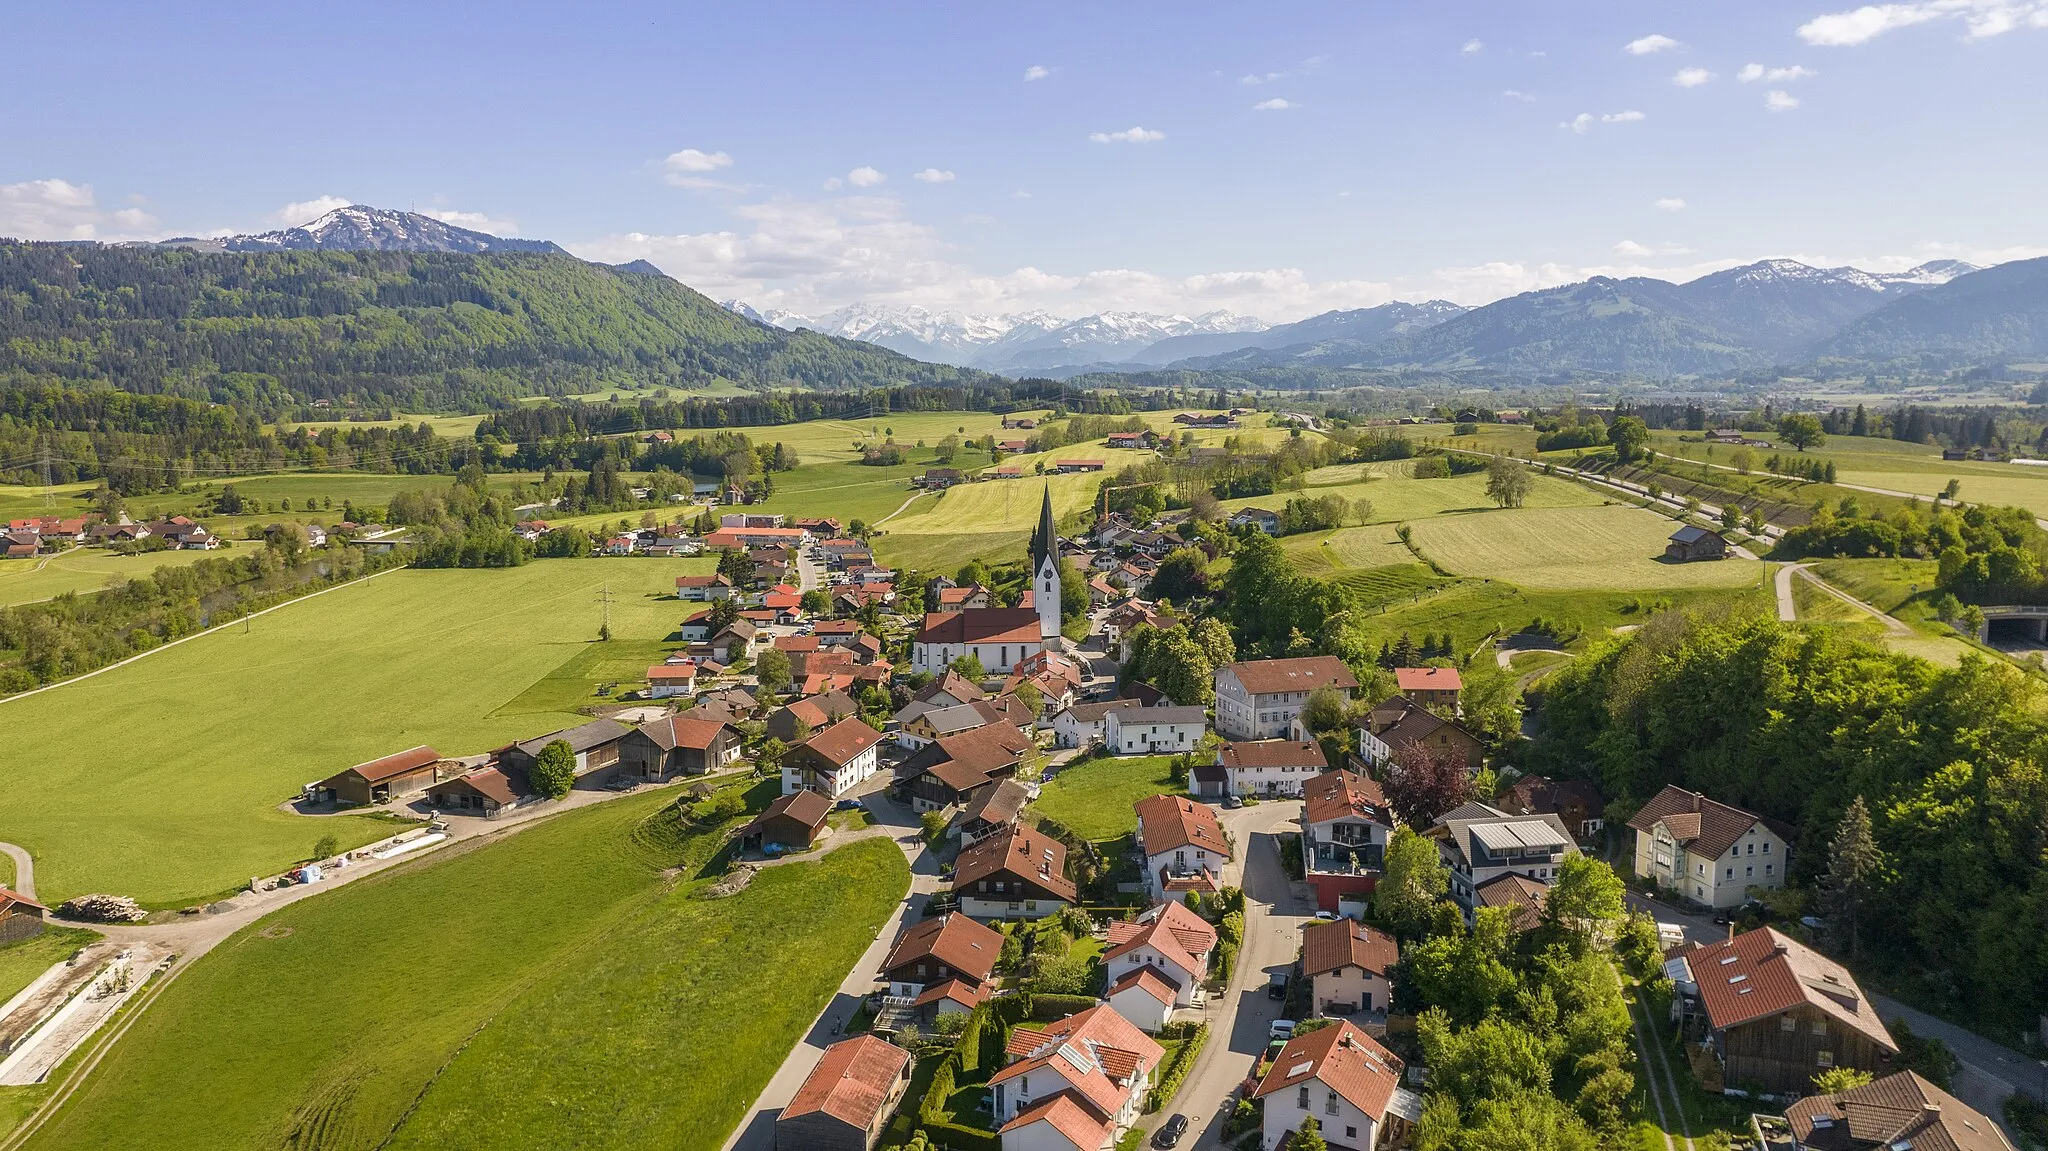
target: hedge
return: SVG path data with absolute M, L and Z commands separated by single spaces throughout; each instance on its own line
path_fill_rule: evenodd
M 1209 1027 L 1205 1022 L 1196 1025 L 1168 1064 L 1160 1068 L 1156 1086 L 1149 1092 L 1143 1110 L 1148 1113 L 1157 1112 L 1170 1103 L 1192 1068 L 1209 1035 Z
M 1033 994 L 1029 1017 L 1036 1021 L 1047 1022 L 1056 1021 L 1098 1005 L 1099 1001 L 1093 997 L 1081 995 Z
M 919 1125 L 927 1129 L 928 1133 L 937 1125 L 942 1123 L 943 1103 L 955 1090 L 959 1053 L 955 1051 L 948 1054 L 936 1070 L 919 1109 Z
M 1001 1140 L 997 1133 L 945 1122 L 932 1122 L 921 1125 L 932 1145 L 956 1151 L 1001 1151 Z

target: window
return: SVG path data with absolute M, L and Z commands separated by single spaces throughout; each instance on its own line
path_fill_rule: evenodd
M 1357 1136 L 1357 1128 L 1354 1126 L 1347 1126 L 1345 1130 L 1347 1138 L 1351 1138 L 1355 1139 Z
M 916 975 L 921 978 L 925 977 L 927 973 L 927 969 L 925 964 L 919 963 L 916 968 Z
M 1734 876 L 1734 870 L 1732 866 L 1726 869 L 1726 878 L 1732 880 Z
M 1766 840 L 1763 844 L 1763 854 L 1769 855 L 1771 851 L 1771 844 Z
M 1756 845 L 1752 842 L 1747 847 L 1746 854 L 1754 855 L 1756 851 Z
M 1298 1099 L 1297 1104 L 1299 1108 L 1305 1111 L 1310 1108 L 1309 1095 L 1309 1089 L 1306 1085 L 1302 1085 L 1298 1090 Z
M 1745 867 L 1745 879 L 1754 875 L 1754 865 L 1749 865 Z
M 1765 872 L 1766 876 L 1771 876 L 1774 872 L 1774 865 L 1770 864 L 1765 864 Z
M 1828 1028 L 1825 1020 L 1814 1020 L 1811 1025 L 1811 1033 L 1816 1036 L 1826 1036 L 1828 1033 Z
M 1797 1022 L 1796 1018 L 1789 1014 L 1781 1017 L 1781 1031 L 1789 1033 L 1796 1031 L 1797 1026 Z
M 1339 1113 L 1339 1097 L 1336 1092 L 1332 1091 L 1328 1093 L 1325 1108 L 1326 1114 L 1335 1115 Z

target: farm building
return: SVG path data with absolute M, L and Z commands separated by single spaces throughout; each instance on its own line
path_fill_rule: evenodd
M 395 798 L 420 792 L 443 778 L 442 757 L 432 747 L 423 745 L 354 766 L 307 787 L 308 797 L 315 801 L 365 805 L 383 803 Z
M 568 743 L 575 756 L 575 775 L 580 777 L 609 767 L 618 762 L 620 741 L 632 730 L 624 724 L 612 719 L 598 719 L 574 728 L 566 729 L 515 744 L 503 750 L 498 757 L 503 764 L 530 772 L 543 748 L 556 739 Z
M 524 772 L 501 766 L 491 766 L 435 784 L 426 790 L 430 804 L 437 809 L 483 814 L 488 819 L 519 805 L 532 795 L 530 784 Z
M 1837 1067 L 1883 1072 L 1900 1051 L 1873 1004 L 1844 967 L 1768 926 L 1717 943 L 1698 945 L 1675 956 L 1683 966 L 1674 976 L 1688 1039 L 1705 1044 L 1719 1061 L 1727 1084 L 1752 1083 L 1766 1091 L 1795 1093 L 1809 1088 L 1814 1075 Z
M 740 739 L 733 729 L 720 720 L 686 714 L 656 720 L 628 733 L 619 740 L 618 758 L 626 774 L 649 780 L 662 780 L 678 774 L 699 775 L 724 768 L 740 755 Z
M 40 934 L 44 928 L 49 908 L 30 898 L 7 888 L 0 888 L 0 945 L 10 944 Z
M 739 835 L 743 849 L 760 849 L 772 844 L 792 849 L 808 848 L 814 843 L 824 828 L 832 806 L 831 801 L 816 791 L 804 790 L 778 797 L 753 821 L 742 828 Z
M 910 1053 L 874 1036 L 858 1036 L 830 1045 L 775 1122 L 775 1151 L 868 1151 L 875 1145 L 894 1108 L 907 1089 L 911 1073 Z
M 1716 531 L 1686 524 L 1670 535 L 1665 552 L 1665 559 L 1678 562 L 1727 558 L 1728 550 L 1727 540 Z

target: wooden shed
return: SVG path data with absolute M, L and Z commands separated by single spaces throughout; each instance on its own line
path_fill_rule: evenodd
M 11 944 L 39 934 L 44 930 L 48 908 L 33 899 L 9 889 L 0 888 L 0 945 Z
M 1678 562 L 1698 560 L 1716 560 L 1726 558 L 1729 546 L 1726 539 L 1718 533 L 1708 529 L 1686 524 L 1670 535 L 1665 554 L 1666 559 Z
M 423 745 L 348 768 L 311 786 L 307 791 L 314 800 L 363 805 L 385 803 L 392 799 L 420 792 L 442 779 L 442 758 L 434 748 Z
M 810 848 L 824 828 L 832 806 L 831 802 L 818 792 L 806 789 L 779 797 L 756 819 L 741 829 L 740 836 L 743 849 L 761 849 L 771 844 L 793 849 Z
M 428 802 L 438 809 L 483 815 L 487 818 L 494 818 L 531 797 L 532 790 L 525 771 L 500 765 L 493 765 L 438 783 L 427 789 Z

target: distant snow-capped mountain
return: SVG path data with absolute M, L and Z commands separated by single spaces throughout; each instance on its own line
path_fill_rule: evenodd
M 452 225 L 430 216 L 363 205 L 352 205 L 329 212 L 304 225 L 270 232 L 230 236 L 212 240 L 184 239 L 165 241 L 166 246 L 245 252 L 292 250 L 323 251 L 438 251 L 468 253 L 520 252 L 566 254 L 563 249 L 549 241 L 509 239 Z
M 1041 311 L 992 315 L 932 311 L 918 306 L 897 307 L 857 304 L 814 317 L 783 310 L 761 311 L 740 300 L 727 300 L 723 305 L 738 314 L 785 329 L 805 328 L 825 334 L 874 343 L 917 358 L 965 366 L 1012 371 L 1100 362 L 1129 362 L 1163 339 L 1201 333 L 1258 333 L 1270 326 L 1256 318 L 1220 311 L 1194 316 L 1111 311 L 1069 320 Z

